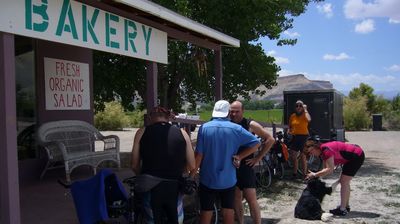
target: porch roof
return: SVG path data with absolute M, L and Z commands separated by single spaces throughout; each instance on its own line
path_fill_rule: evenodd
M 204 40 L 221 46 L 240 47 L 240 40 L 225 34 L 181 15 L 175 12 L 157 4 L 150 1 L 144 0 L 103 0 L 103 2 L 107 4 L 127 12 L 132 13 L 138 16 L 174 29 L 199 38 Z M 168 37 L 173 37 L 168 33 Z M 180 37 L 176 39 L 182 39 Z

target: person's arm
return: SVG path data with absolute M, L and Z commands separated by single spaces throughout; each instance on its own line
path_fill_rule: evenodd
M 292 134 L 292 120 L 293 114 L 291 114 L 290 118 L 289 116 L 288 128 L 287 132 L 288 134 Z
M 254 121 L 250 121 L 250 128 L 249 130 L 254 133 L 262 139 L 264 139 L 264 143 L 261 146 L 261 151 L 253 158 L 246 161 L 245 161 L 247 165 L 252 166 L 256 165 L 264 156 L 268 153 L 275 142 L 274 138 L 258 123 Z
M 187 172 L 192 173 L 195 169 L 195 160 L 194 153 L 189 135 L 188 136 L 187 132 L 182 129 L 181 130 L 181 131 L 186 143 L 186 168 Z
M 198 131 L 196 146 L 195 155 L 195 167 L 194 171 L 190 173 L 190 177 L 191 175 L 192 177 L 198 172 L 202 162 L 203 158 L 203 139 L 202 134 L 203 130 L 203 126 L 200 126 L 200 127 Z
M 140 141 L 144 132 L 145 128 L 140 128 L 136 133 L 134 139 L 134 141 L 132 149 L 132 154 L 131 165 L 132 169 L 135 173 L 137 176 L 140 172 Z
M 307 109 L 307 105 L 305 104 L 303 105 L 304 111 L 304 113 L 309 123 L 311 120 L 311 116 L 308 111 Z
M 307 175 L 306 178 L 307 179 L 322 177 L 332 174 L 334 170 L 334 158 L 332 155 L 331 157 L 324 161 L 324 168 L 321 170 L 315 173 L 310 171 Z
M 189 173 L 191 174 L 189 175 L 193 177 L 196 174 L 199 169 L 203 158 L 203 154 L 196 151 L 195 154 L 195 170 L 194 168 L 193 172 Z
M 233 161 L 238 163 L 239 165 L 241 161 L 241 160 L 246 157 L 252 154 L 257 151 L 258 147 L 260 146 L 260 142 L 257 143 L 252 146 L 245 149 L 241 150 L 241 152 L 236 155 L 233 156 L 233 158 L 237 161 Z

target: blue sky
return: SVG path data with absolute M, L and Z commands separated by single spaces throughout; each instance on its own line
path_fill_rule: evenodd
M 272 41 L 266 38 L 260 39 L 264 50 L 267 54 L 275 57 L 277 64 L 281 67 L 280 76 L 284 76 L 296 74 L 303 74 L 310 80 L 326 80 L 333 83 L 334 88 L 346 94 L 352 89 L 358 86 L 362 82 L 374 87 L 375 94 L 381 94 L 390 99 L 400 91 L 400 0 L 328 0 L 321 3 L 313 3 L 309 5 L 306 12 L 298 17 L 294 17 L 294 27 L 281 35 L 286 38 L 291 37 L 298 38 L 296 46 L 277 46 L 276 41 Z

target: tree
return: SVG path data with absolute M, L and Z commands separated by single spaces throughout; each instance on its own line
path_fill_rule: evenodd
M 343 110 L 344 118 L 344 122 L 346 130 L 362 130 L 369 129 L 370 124 L 371 120 L 366 107 L 367 98 L 363 96 L 359 96 L 358 98 L 354 98 L 346 97 L 344 101 L 344 106 Z
M 128 110 L 132 110 L 133 108 L 132 101 L 135 101 L 137 97 L 135 91 L 139 92 L 139 96 L 143 96 L 146 89 L 145 83 L 146 81 L 146 76 L 145 63 L 144 61 L 120 55 L 97 51 L 94 51 L 93 57 L 94 65 L 94 102 L 96 111 L 102 111 L 105 107 L 104 103 L 113 101 L 117 99 L 120 100 L 123 107 Z
M 281 33 L 293 27 L 293 18 L 303 13 L 310 2 L 317 2 L 321 0 L 264 0 L 246 1 L 224 0 L 215 1 L 203 0 L 194 1 L 184 0 L 153 0 L 157 3 L 192 19 L 236 38 L 240 40 L 241 48 L 229 48 L 223 47 L 223 86 L 224 98 L 228 100 L 236 99 L 240 95 L 245 96 L 262 84 L 269 88 L 276 84 L 277 73 L 281 69 L 275 63 L 274 58 L 266 55 L 260 44 L 255 44 L 260 37 L 267 37 L 273 40 L 277 40 L 277 45 L 292 45 L 296 43 L 296 39 L 281 39 Z M 214 73 L 214 53 L 210 50 L 202 49 L 191 44 L 169 40 L 168 45 L 169 65 L 159 65 L 159 93 L 161 105 L 173 108 L 175 111 L 179 111 L 183 100 L 188 101 L 195 107 L 197 101 L 213 101 L 215 84 Z M 101 55 L 102 62 L 109 63 L 124 63 L 124 66 L 115 66 L 109 71 L 105 68 L 94 70 L 105 74 L 99 76 L 95 74 L 95 85 L 102 82 L 108 84 L 101 88 L 95 88 L 95 99 L 108 99 L 117 95 L 126 101 L 122 103 L 125 107 L 128 99 L 132 98 L 132 93 L 135 89 L 144 98 L 144 71 L 143 64 L 136 62 L 125 63 L 128 59 L 119 58 L 110 62 Z M 199 53 L 205 56 L 206 69 L 199 71 L 195 58 Z M 96 81 L 96 79 L 109 79 L 110 73 L 124 81 L 116 82 L 121 86 L 115 86 L 114 82 Z M 138 70 L 127 69 L 133 67 Z
M 357 88 L 352 89 L 349 93 L 349 97 L 354 100 L 359 98 L 362 97 L 366 97 L 367 99 L 367 103 L 366 101 L 367 107 L 367 109 L 369 113 L 374 113 L 374 104 L 376 99 L 376 95 L 374 95 L 374 89 L 370 86 L 369 85 L 364 83 L 360 83 L 359 87 Z
M 398 93 L 392 100 L 391 105 L 392 103 L 392 110 L 395 111 L 400 112 L 400 93 Z

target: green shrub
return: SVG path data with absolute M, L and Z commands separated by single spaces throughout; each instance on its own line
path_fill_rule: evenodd
M 394 111 L 390 111 L 392 112 L 384 113 L 383 116 L 383 126 L 388 130 L 396 130 L 396 131 L 400 130 L 400 112 Z
M 344 117 L 344 121 L 346 130 L 364 130 L 369 129 L 371 122 L 370 114 L 369 113 L 367 109 L 367 99 L 364 97 L 360 97 L 355 99 L 345 98 L 343 111 Z
M 143 127 L 144 125 L 144 118 L 145 110 L 136 110 L 132 112 L 128 112 L 127 114 L 129 121 L 129 127 L 138 128 Z
M 121 104 L 122 103 L 120 103 L 116 101 L 111 101 L 113 102 L 106 102 L 105 105 L 104 111 L 102 111 L 98 112 L 95 116 L 95 125 L 97 129 L 102 130 L 121 130 L 125 127 L 129 127 L 129 119 L 127 115 L 125 113 Z

